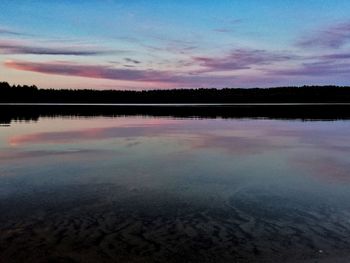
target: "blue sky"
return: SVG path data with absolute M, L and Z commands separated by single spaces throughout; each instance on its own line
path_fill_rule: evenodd
M 22 84 L 35 84 L 44 88 L 145 89 L 215 87 L 261 87 L 287 85 L 335 84 L 340 85 L 350 85 L 350 2 L 341 0 L 274 1 L 262 0 L 222 0 L 218 1 L 200 0 L 179 0 L 175 1 L 147 0 L 54 1 L 2 0 L 0 4 L 0 70 L 1 80 Z

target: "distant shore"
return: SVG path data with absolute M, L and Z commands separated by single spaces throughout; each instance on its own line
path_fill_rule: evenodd
M 135 91 L 133 90 L 91 90 L 85 89 L 81 90 L 55 89 L 40 89 L 35 86 L 27 86 L 11 85 L 6 82 L 0 82 L 0 103 L 45 103 L 74 104 L 131 104 L 135 105 L 144 104 L 155 104 L 159 105 L 166 104 L 199 104 L 203 105 L 230 104 L 292 104 L 306 103 L 308 104 L 327 103 L 350 103 L 350 87 L 330 86 L 313 86 L 291 87 L 259 88 L 244 89 L 240 88 L 208 89 L 167 89 Z
M 338 102 L 332 103 L 334 102 L 308 103 L 309 102 L 303 103 L 43 103 L 39 102 L 37 103 L 33 102 L 25 103 L 18 102 L 10 103 L 12 102 L 6 103 L 1 103 L 0 101 L 0 106 L 9 106 L 13 105 L 14 106 L 108 106 L 139 107 L 145 106 L 150 107 L 178 107 L 176 106 L 183 107 L 200 107 L 209 106 L 207 107 L 214 106 L 212 107 L 221 106 L 280 106 L 320 106 L 345 105 L 343 106 L 349 105 L 350 107 L 350 102 Z
M 42 117 L 55 117 L 59 116 L 66 117 L 106 117 L 141 116 L 181 118 L 248 118 L 277 119 L 322 120 L 346 120 L 350 119 L 350 103 L 313 103 L 257 104 L 80 104 L 50 103 L 10 103 L 4 104 L 0 103 L 0 124 L 9 124 L 13 121 L 36 121 Z

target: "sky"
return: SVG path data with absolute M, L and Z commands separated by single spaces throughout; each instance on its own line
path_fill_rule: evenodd
M 0 81 L 6 81 L 12 84 L 34 84 L 41 88 L 98 89 L 119 89 L 138 90 L 184 88 L 265 87 L 307 85 L 350 85 L 350 0 L 307 0 L 303 1 L 287 0 L 219 0 L 74 0 L 0 0 Z

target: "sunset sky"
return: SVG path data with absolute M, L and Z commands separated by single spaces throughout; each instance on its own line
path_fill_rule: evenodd
M 286 0 L 222 0 L 218 1 L 200 0 L 62 0 L 58 1 L 44 0 L 0 0 L 0 81 L 7 81 L 13 84 L 34 84 L 42 88 L 85 88 L 108 89 L 151 89 L 225 87 L 256 87 L 324 84 L 350 85 L 350 0 L 308 0 L 304 1 Z

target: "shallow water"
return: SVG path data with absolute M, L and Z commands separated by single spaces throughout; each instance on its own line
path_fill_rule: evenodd
M 221 119 L 126 116 L 122 117 L 57 117 L 39 117 L 36 121 L 13 121 L 0 127 L 0 262 L 282 262 L 315 262 L 319 260 L 346 259 L 350 254 L 350 120 L 310 121 L 242 118 Z

